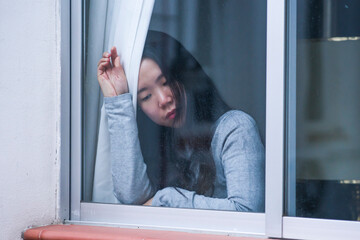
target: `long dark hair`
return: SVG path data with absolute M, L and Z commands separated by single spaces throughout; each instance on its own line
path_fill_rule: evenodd
M 211 151 L 211 142 L 215 127 L 215 123 L 229 108 L 221 98 L 213 83 L 196 59 L 175 39 L 165 33 L 154 31 L 149 31 L 147 36 L 142 59 L 150 58 L 158 64 L 172 91 L 175 99 L 177 112 L 175 123 L 185 118 L 184 124 L 178 128 L 170 128 L 155 125 L 138 107 L 138 115 L 139 137 L 143 155 L 148 167 L 148 174 L 151 180 L 160 188 L 171 186 L 183 188 L 204 195 L 212 195 L 216 172 L 215 165 Z

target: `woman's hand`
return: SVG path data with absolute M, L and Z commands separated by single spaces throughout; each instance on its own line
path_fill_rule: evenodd
M 153 198 L 149 199 L 146 203 L 142 204 L 145 206 L 151 206 Z
M 97 73 L 97 78 L 104 96 L 105 97 L 111 97 L 119 95 L 128 92 L 128 86 L 126 77 L 122 66 L 120 62 L 120 57 L 118 56 L 116 48 L 112 47 L 110 53 L 104 51 L 103 55 L 98 64 Z

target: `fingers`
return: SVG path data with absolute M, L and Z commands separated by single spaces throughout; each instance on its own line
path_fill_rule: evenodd
M 97 75 L 99 76 L 105 72 L 106 68 L 106 63 L 101 63 L 103 64 L 99 64 L 97 71 Z
M 98 63 L 98 67 L 101 65 L 99 64 L 106 63 L 105 65 L 102 65 L 106 67 L 111 67 L 110 60 L 109 58 L 101 58 Z
M 113 46 L 110 51 L 111 53 L 111 59 L 114 64 L 114 62 L 116 57 L 118 57 L 117 51 L 115 46 Z
M 105 62 L 109 62 L 110 63 L 110 53 L 106 52 L 105 52 L 102 54 L 102 58 L 100 59 L 98 63 L 98 68 L 100 64 L 100 63 Z M 108 65 L 110 66 L 112 65 Z
M 111 68 L 112 66 L 116 67 L 120 67 L 122 70 L 122 66 L 120 62 L 120 58 L 118 55 L 117 50 L 115 46 L 113 46 L 110 51 L 110 54 L 109 52 L 105 52 L 102 54 L 102 58 L 99 60 L 98 65 L 98 75 L 103 73 L 106 69 L 107 68 Z M 110 60 L 111 58 L 111 62 Z
M 104 52 L 102 56 L 104 58 L 106 58 L 110 57 L 110 53 L 106 52 Z
M 114 66 L 117 67 L 121 67 L 120 61 L 120 57 L 118 55 L 117 50 L 115 46 L 114 45 L 111 49 L 111 60 Z
M 100 59 L 98 63 L 98 67 L 101 63 L 106 62 L 110 64 L 110 59 L 105 57 L 104 57 Z
M 109 58 L 101 58 L 98 64 L 97 73 L 99 75 L 103 73 L 106 69 L 111 67 L 110 60 Z

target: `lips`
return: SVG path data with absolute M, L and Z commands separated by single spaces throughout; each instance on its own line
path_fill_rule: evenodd
M 174 119 L 176 115 L 176 109 L 173 110 L 167 113 L 166 118 L 169 119 Z

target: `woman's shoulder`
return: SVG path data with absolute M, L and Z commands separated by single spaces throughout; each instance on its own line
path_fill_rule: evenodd
M 216 129 L 213 136 L 212 143 L 213 155 L 217 156 L 218 160 L 224 164 L 224 160 L 223 155 L 225 150 L 233 149 L 231 151 L 241 150 L 243 145 L 242 144 L 246 142 L 248 143 L 254 141 L 247 141 L 251 139 L 254 140 L 261 145 L 261 142 L 259 136 L 258 131 L 255 120 L 248 114 L 242 111 L 238 110 L 232 110 L 225 113 L 218 119 Z
M 214 147 L 216 146 L 221 147 L 229 138 L 232 139 L 234 138 L 230 136 L 236 136 L 236 140 L 241 134 L 252 135 L 257 135 L 258 131 L 255 120 L 248 114 L 240 110 L 230 110 L 222 115 L 217 121 L 215 125 L 214 133 L 212 141 L 212 146 Z
M 251 128 L 256 126 L 256 123 L 254 119 L 248 114 L 240 110 L 230 110 L 223 114 L 217 121 L 215 125 L 216 127 L 216 131 L 221 130 L 223 130 L 222 131 L 227 129 L 231 131 L 235 128 L 240 128 L 238 127 L 247 128 Z

